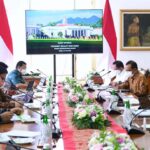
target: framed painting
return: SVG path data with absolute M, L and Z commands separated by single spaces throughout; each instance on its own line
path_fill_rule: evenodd
M 150 50 L 150 10 L 135 10 L 123 9 L 125 10 L 120 10 L 120 49 L 123 50 L 134 50 L 138 51 L 145 50 Z

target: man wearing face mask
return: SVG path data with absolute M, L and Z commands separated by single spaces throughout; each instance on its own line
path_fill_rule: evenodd
M 19 61 L 16 65 L 16 69 L 9 73 L 6 79 L 6 80 L 10 85 L 13 90 L 14 86 L 17 88 L 23 88 L 23 89 L 27 87 L 27 84 L 23 78 L 22 75 L 26 73 L 26 67 L 27 67 L 25 62 L 23 61 Z
M 0 124 L 2 123 L 6 123 L 10 122 L 12 117 L 14 113 L 19 115 L 20 114 L 23 112 L 22 105 L 19 104 L 13 101 L 6 96 L 2 90 L 3 84 L 4 86 L 5 79 L 7 72 L 7 68 L 8 66 L 2 62 L 0 62 Z
M 127 81 L 119 85 L 118 86 L 119 89 L 123 89 L 124 88 L 128 89 L 134 94 L 137 96 L 141 96 L 149 94 L 148 93 L 148 86 L 145 75 L 144 75 L 138 71 L 138 68 L 137 63 L 131 60 L 127 62 L 126 65 L 126 71 L 131 72 L 132 75 L 129 77 Z
M 118 60 L 113 62 L 113 66 L 112 67 L 115 72 L 116 70 L 116 77 L 115 75 L 114 80 L 113 78 L 110 84 L 113 86 L 116 86 L 122 83 L 123 82 L 124 82 L 129 78 L 131 74 L 124 69 L 124 66 L 122 62 Z

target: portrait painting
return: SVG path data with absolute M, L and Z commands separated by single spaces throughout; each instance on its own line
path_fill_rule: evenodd
M 138 50 L 136 51 L 145 50 L 150 50 L 150 10 L 121 10 L 120 13 L 120 49 L 123 50 Z

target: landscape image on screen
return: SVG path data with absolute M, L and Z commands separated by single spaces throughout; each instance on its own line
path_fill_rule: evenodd
M 102 53 L 103 48 L 102 27 L 102 17 L 103 13 L 101 9 L 91 9 L 89 10 L 62 10 L 56 11 L 34 10 L 26 10 L 26 38 L 27 54 L 54 54 L 87 53 Z

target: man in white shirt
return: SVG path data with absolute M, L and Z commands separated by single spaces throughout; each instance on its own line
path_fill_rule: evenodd
M 116 70 L 116 75 L 112 80 L 110 84 L 113 86 L 115 86 L 121 83 L 126 81 L 131 75 L 131 74 L 124 69 L 124 66 L 122 62 L 118 60 L 113 62 L 113 66 L 112 67 L 115 72 Z
M 123 83 L 128 80 L 128 79 L 131 75 L 131 73 L 127 72 L 124 68 L 124 66 L 122 62 L 118 60 L 114 62 L 113 61 L 112 68 L 113 71 L 111 71 L 112 75 L 111 73 L 111 82 L 109 82 L 111 86 L 112 85 L 114 87 L 119 85 L 119 84 Z M 101 91 L 98 95 L 98 97 L 100 97 L 106 100 L 108 99 L 109 100 L 111 96 L 110 92 L 106 91 Z

